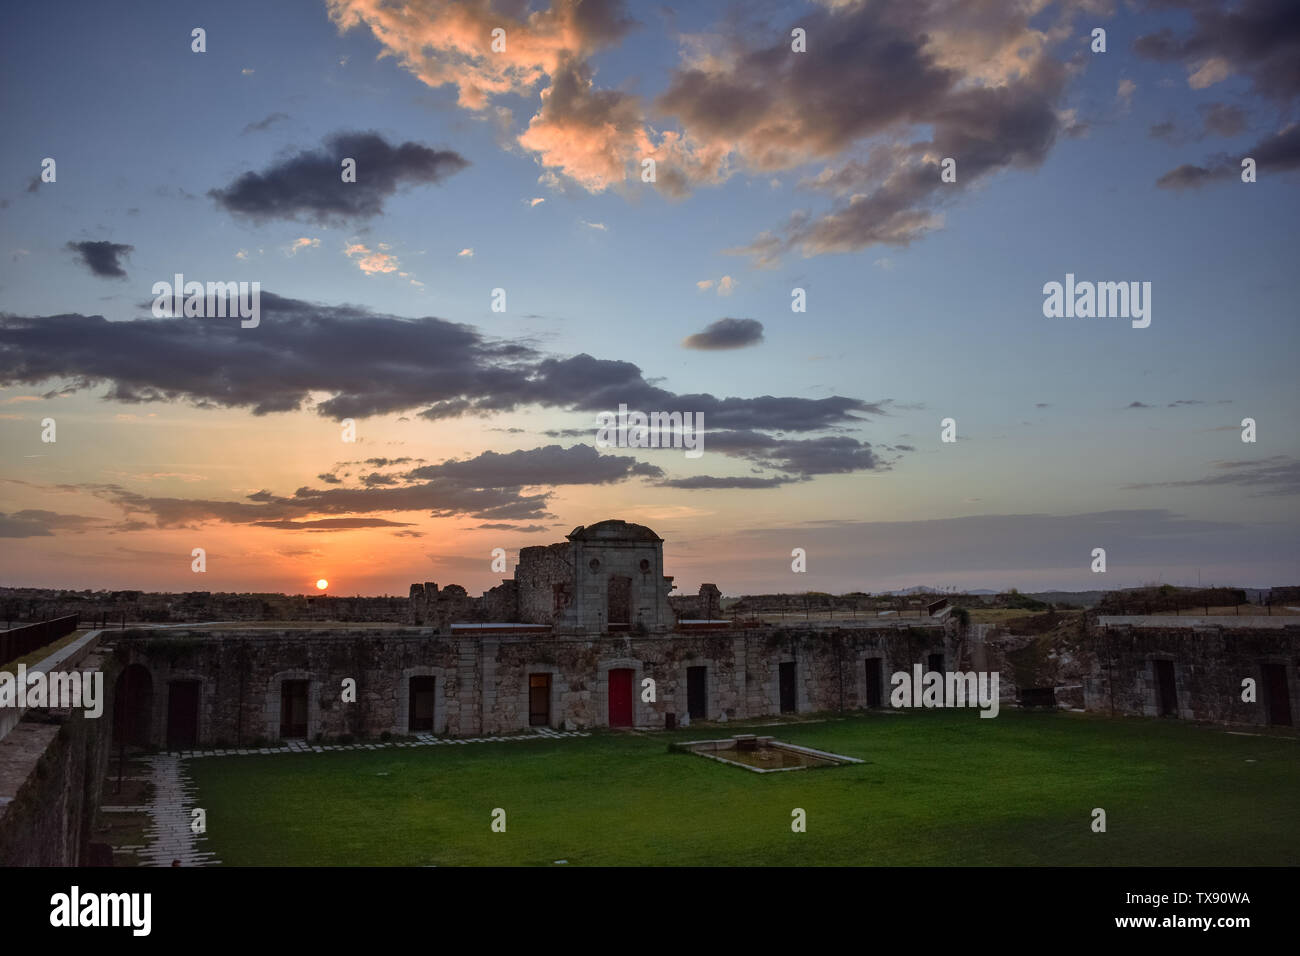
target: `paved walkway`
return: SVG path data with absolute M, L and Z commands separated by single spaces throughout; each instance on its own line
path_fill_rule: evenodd
M 475 737 L 463 738 L 436 737 L 432 734 L 420 733 L 413 735 L 415 739 L 410 741 L 324 745 L 312 744 L 302 740 L 286 740 L 282 746 L 257 749 L 228 749 L 183 751 L 168 755 L 182 760 L 216 756 L 298 753 L 319 753 L 333 751 L 373 750 L 430 746 L 450 746 L 480 743 L 513 742 L 534 740 L 585 737 L 591 736 L 589 732 L 559 731 L 549 728 L 535 728 L 532 732 L 506 736 Z
M 154 789 L 150 806 L 137 808 L 149 814 L 152 823 L 146 829 L 147 844 L 136 852 L 144 865 L 167 867 L 177 860 L 180 866 L 200 866 L 220 863 L 211 852 L 199 849 L 204 838 L 191 831 L 191 811 L 198 805 L 196 789 L 185 772 L 180 758 L 172 753 L 141 758 L 149 767 L 149 780 Z

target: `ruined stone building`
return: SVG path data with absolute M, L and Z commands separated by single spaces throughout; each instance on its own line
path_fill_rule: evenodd
M 1289 727 L 1300 706 L 1295 668 L 1300 661 L 1300 620 L 1273 616 L 1266 624 L 1242 618 L 1208 624 L 1177 616 L 1153 623 L 1121 618 L 1073 618 L 1066 630 L 1017 637 L 983 625 L 968 628 L 953 615 L 846 619 L 840 623 L 765 623 L 755 617 L 721 620 L 719 588 L 705 583 L 696 596 L 669 598 L 673 579 L 663 574 L 663 539 L 644 526 L 610 519 L 575 529 L 562 543 L 522 549 L 514 576 L 476 599 L 458 585 L 416 584 L 411 590 L 409 627 L 357 625 L 331 629 L 243 627 L 115 633 L 122 714 L 119 730 L 131 742 L 171 747 L 242 746 L 287 738 L 377 737 L 383 734 L 509 734 L 533 728 L 584 729 L 599 727 L 670 728 L 701 720 L 722 722 L 788 713 L 832 712 L 889 706 L 892 674 L 913 669 L 999 671 L 1006 706 L 1023 699 L 1120 714 L 1157 715 Z M 1258 705 L 1239 699 L 1242 676 L 1254 677 L 1262 690 Z M 346 681 L 355 681 L 356 699 L 345 701 L 339 692 Z
M 455 623 L 513 623 L 550 626 L 565 634 L 589 634 L 626 630 L 641 633 L 663 633 L 672 629 L 677 620 L 667 601 L 673 578 L 663 576 L 663 539 L 644 526 L 619 520 L 607 520 L 574 529 L 564 543 L 522 548 L 515 576 L 476 599 L 472 599 L 456 584 L 440 590 L 436 583 L 412 584 L 409 623 L 444 629 Z

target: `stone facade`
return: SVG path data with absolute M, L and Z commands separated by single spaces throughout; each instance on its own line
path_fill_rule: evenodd
M 515 576 L 477 598 L 470 598 L 462 587 L 452 584 L 441 590 L 433 583 L 411 585 L 407 624 L 431 626 L 442 632 L 455 622 L 491 622 L 548 625 L 563 633 L 592 635 L 625 628 L 640 633 L 663 633 L 673 628 L 678 618 L 667 602 L 673 579 L 663 576 L 663 540 L 647 527 L 618 520 L 608 520 L 576 528 L 563 543 L 521 549 Z
M 549 677 L 544 724 L 556 728 L 579 729 L 611 725 L 611 671 L 632 671 L 632 726 L 662 730 L 671 715 L 680 724 L 688 712 L 687 669 L 706 667 L 706 719 L 726 721 L 781 713 L 781 664 L 791 665 L 796 712 L 853 710 L 866 705 L 866 658 L 882 658 L 883 694 L 888 697 L 888 675 L 951 647 L 950 635 L 941 627 L 867 628 L 834 632 L 765 629 L 656 636 L 617 632 L 596 637 L 506 634 L 432 635 L 423 630 L 236 632 L 173 632 L 164 637 L 128 630 L 116 645 L 123 665 L 142 667 L 149 679 L 133 678 L 132 707 L 145 711 L 140 721 L 145 742 L 163 746 L 171 736 L 169 700 L 173 683 L 198 681 L 197 745 L 235 745 L 281 738 L 285 684 L 307 682 L 306 738 L 410 733 L 411 678 L 434 678 L 433 732 L 460 735 L 515 733 L 537 724 L 530 712 L 530 677 Z M 342 702 L 344 679 L 356 680 L 356 703 Z M 654 700 L 645 700 L 645 678 L 654 680 Z

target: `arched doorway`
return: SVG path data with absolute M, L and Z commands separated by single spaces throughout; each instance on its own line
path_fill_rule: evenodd
M 149 746 L 152 742 L 153 680 L 149 671 L 144 665 L 136 663 L 127 666 L 118 677 L 115 685 L 114 710 L 114 734 L 116 743 L 137 746 Z

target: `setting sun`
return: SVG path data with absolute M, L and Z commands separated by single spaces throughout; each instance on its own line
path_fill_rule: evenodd
M 317 581 L 316 584 L 317 589 L 324 590 L 328 587 L 328 581 L 322 578 Z

